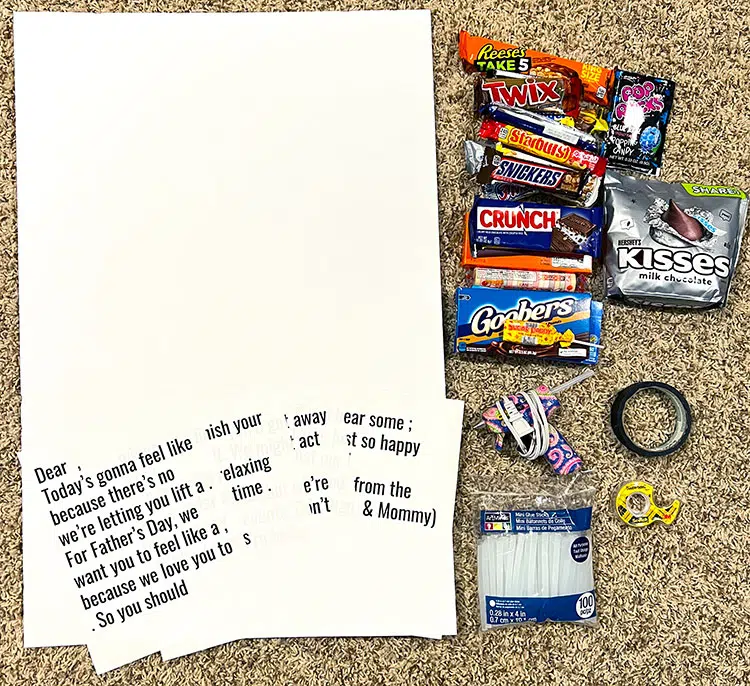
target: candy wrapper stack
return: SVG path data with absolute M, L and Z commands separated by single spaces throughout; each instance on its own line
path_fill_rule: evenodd
M 558 57 L 461 31 L 458 55 L 473 80 L 475 114 L 479 121 L 476 139 L 465 142 L 466 170 L 478 185 L 471 210 L 466 214 L 462 263 L 467 271 L 467 285 L 457 290 L 456 352 L 489 355 L 500 359 L 531 358 L 591 365 L 599 362 L 602 306 L 589 292 L 589 276 L 606 252 L 606 296 L 639 305 L 703 308 L 724 305 L 736 263 L 745 219 L 747 201 L 744 192 L 734 188 L 663 183 L 623 175 L 659 176 L 675 89 L 674 81 Z
M 588 291 L 593 264 L 602 254 L 603 213 L 602 194 L 607 159 L 602 154 L 608 107 L 615 76 L 613 71 L 461 32 L 458 49 L 466 71 L 474 74 L 475 113 L 479 119 L 478 137 L 465 143 L 466 169 L 478 184 L 477 194 L 465 220 L 463 265 L 467 270 L 467 287 L 458 288 L 455 348 L 458 353 L 477 353 L 500 358 L 530 358 L 590 365 L 597 363 L 600 353 L 602 306 Z

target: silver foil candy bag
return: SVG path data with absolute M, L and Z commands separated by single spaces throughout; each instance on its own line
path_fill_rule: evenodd
M 690 308 L 706 308 L 721 307 L 726 304 L 730 283 L 736 267 L 746 218 L 748 201 L 745 193 L 735 188 L 684 183 L 671 184 L 653 180 L 642 180 L 608 171 L 605 180 L 605 213 L 607 228 L 606 259 L 606 293 L 608 297 L 639 305 Z

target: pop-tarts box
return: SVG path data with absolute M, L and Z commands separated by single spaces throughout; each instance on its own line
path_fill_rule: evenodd
M 522 357 L 591 365 L 598 363 L 599 349 L 583 343 L 600 343 L 603 306 L 588 293 L 518 290 L 471 287 L 456 289 L 457 317 L 454 350 L 459 353 L 477 353 L 501 358 Z M 505 335 L 505 320 L 529 322 L 542 333 L 538 336 Z

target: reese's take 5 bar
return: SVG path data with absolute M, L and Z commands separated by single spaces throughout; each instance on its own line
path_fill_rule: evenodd
M 462 30 L 459 35 L 459 54 L 466 70 L 470 72 L 482 72 L 491 76 L 497 72 L 510 72 L 540 76 L 547 76 L 561 75 L 570 78 L 579 78 L 582 84 L 583 99 L 602 105 L 609 105 L 614 78 L 614 70 L 551 55 L 511 44 L 472 35 Z

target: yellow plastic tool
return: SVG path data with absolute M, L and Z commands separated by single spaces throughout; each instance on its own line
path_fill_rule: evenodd
M 637 481 L 630 481 L 622 483 L 615 498 L 615 510 L 617 515 L 625 524 L 635 527 L 645 527 L 657 522 L 669 525 L 673 524 L 681 508 L 681 502 L 677 499 L 667 508 L 660 507 L 655 504 L 653 496 L 654 487 L 647 482 Z

